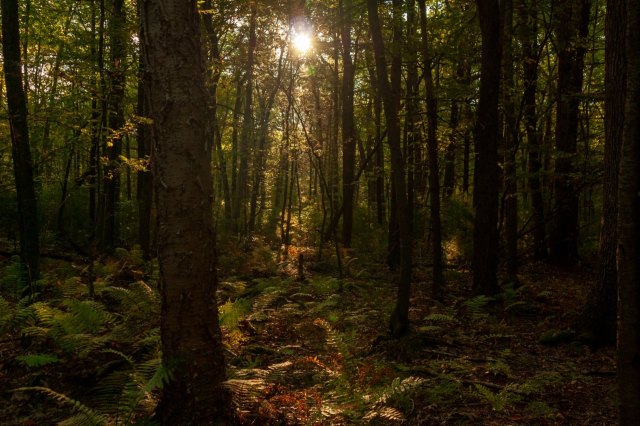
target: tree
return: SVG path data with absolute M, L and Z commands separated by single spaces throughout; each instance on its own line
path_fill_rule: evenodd
M 12 149 L 12 155 L 18 206 L 20 241 L 20 254 L 22 262 L 26 269 L 26 278 L 30 284 L 38 279 L 40 258 L 39 243 L 38 213 L 33 176 L 33 169 L 29 141 L 29 134 L 27 118 L 27 109 L 22 77 L 18 4 L 18 0 L 1 0 L 2 24 L 2 37 L 3 59 Z
M 216 424 L 225 425 L 233 423 L 227 394 L 220 386 L 226 375 L 216 301 L 217 284 L 212 219 L 212 177 L 210 163 L 210 144 L 207 140 L 207 104 L 200 36 L 200 24 L 196 1 L 169 1 L 149 0 L 143 3 L 143 24 L 147 30 L 143 41 L 146 45 L 145 66 L 149 74 L 150 116 L 153 120 L 154 150 L 153 164 L 157 209 L 158 252 L 162 306 L 161 333 L 164 366 L 172 371 L 173 379 L 165 386 L 157 412 L 158 419 L 164 424 Z
M 409 323 L 408 314 L 412 273 L 412 239 L 409 227 L 409 216 L 405 180 L 404 176 L 405 170 L 400 140 L 400 130 L 398 117 L 399 101 L 399 92 L 392 90 L 393 82 L 398 82 L 400 69 L 392 66 L 391 84 L 388 76 L 384 45 L 382 34 L 382 29 L 378 13 L 376 0 L 367 0 L 369 25 L 373 44 L 379 88 L 383 102 L 387 131 L 387 138 L 391 156 L 391 175 L 395 197 L 396 212 L 398 217 L 400 252 L 400 276 L 396 304 L 392 314 L 390 328 L 393 335 L 397 337 L 407 332 Z M 393 5 L 394 32 L 398 30 L 402 13 L 399 0 L 394 0 Z M 399 55 L 399 44 L 394 42 L 395 54 Z M 398 42 L 398 37 L 394 36 L 394 41 Z
M 500 19 L 500 8 L 498 0 L 476 0 L 482 37 L 482 47 L 480 93 L 475 130 L 476 158 L 474 202 L 475 206 L 475 213 L 473 239 L 473 288 L 475 293 L 491 295 L 497 293 L 498 225 L 498 190 L 499 186 L 497 149 L 498 131 L 498 106 L 501 70 Z
M 432 229 L 432 249 L 433 271 L 432 294 L 438 300 L 442 300 L 444 283 L 442 261 L 442 243 L 440 211 L 440 194 L 438 156 L 437 123 L 437 106 L 432 71 L 431 56 L 428 47 L 426 17 L 426 8 L 424 0 L 418 0 L 420 12 L 420 23 L 422 35 L 422 49 L 425 72 L 426 101 L 427 111 L 427 138 L 429 161 L 430 216 Z
M 555 163 L 554 189 L 555 193 L 555 210 L 554 230 L 552 234 L 550 255 L 555 262 L 562 265 L 570 264 L 578 260 L 578 236 L 579 190 L 576 179 L 577 167 L 576 163 L 579 97 L 582 91 L 585 48 L 584 41 L 588 34 L 591 0 L 564 0 L 558 3 L 555 22 L 558 68 L 555 144 L 557 152 Z
M 246 234 L 246 229 L 244 225 L 246 222 L 246 202 L 249 197 L 248 187 L 249 163 L 251 148 L 251 140 L 253 133 L 253 115 L 252 110 L 255 52 L 257 40 L 256 35 L 256 23 L 257 7 L 255 2 L 250 2 L 249 35 L 248 55 L 245 72 L 245 98 L 242 129 L 238 149 L 239 163 L 237 177 L 237 184 L 232 205 L 233 233 Z
M 353 209 L 355 181 L 355 159 L 356 137 L 354 123 L 354 81 L 355 69 L 351 55 L 351 34 L 353 7 L 351 0 L 342 0 L 339 4 L 342 20 L 341 24 L 342 58 L 343 71 L 342 82 L 342 129 L 343 151 L 343 217 L 342 242 L 345 247 L 350 247 L 351 243 L 353 223 Z
M 125 69 L 127 37 L 125 16 L 124 0 L 112 0 L 110 27 L 110 35 L 111 39 L 109 81 L 110 85 L 106 111 L 107 121 L 107 126 L 110 132 L 105 145 L 104 150 L 108 161 L 104 168 L 104 199 L 101 242 L 106 250 L 112 250 L 118 242 L 119 235 L 118 208 L 120 197 L 120 156 L 122 152 L 122 145 L 124 117 Z
M 596 344 L 613 344 L 616 340 L 616 308 L 617 286 L 616 251 L 618 240 L 618 186 L 624 123 L 624 114 L 626 91 L 626 59 L 624 50 L 626 25 L 626 6 L 624 0 L 609 0 L 607 4 L 606 16 L 605 63 L 605 137 L 603 188 L 603 202 L 598 255 L 599 261 L 598 279 L 590 290 L 586 304 L 577 321 L 578 327 L 585 338 Z
M 640 339 L 640 261 L 640 101 L 640 57 L 636 54 L 640 48 L 640 9 L 630 2 L 627 7 L 626 46 L 627 70 L 626 100 L 624 114 L 623 141 L 619 180 L 618 248 L 617 252 L 618 278 L 618 373 L 619 424 L 623 426 L 640 424 Z
M 518 10 L 519 24 L 519 37 L 522 48 L 522 66 L 524 90 L 522 99 L 524 120 L 527 140 L 528 158 L 528 175 L 527 184 L 531 197 L 532 209 L 534 258 L 538 260 L 546 258 L 548 254 L 547 247 L 546 227 L 541 175 L 542 169 L 540 135 L 538 129 L 536 106 L 536 98 L 538 82 L 538 67 L 539 59 L 537 38 L 538 34 L 537 18 L 537 6 L 538 0 L 531 0 L 530 4 L 526 2 L 521 3 Z
M 149 75 L 145 68 L 144 59 L 146 46 L 141 43 L 139 58 L 137 106 L 137 115 L 141 117 L 138 125 L 137 132 L 138 158 L 142 161 L 146 161 L 148 166 L 143 170 L 137 171 L 137 197 L 139 214 L 138 215 L 138 243 L 147 259 L 151 258 L 151 229 L 153 194 L 153 178 L 148 161 L 151 155 L 151 150 L 153 142 L 149 124 L 146 120 L 149 108 L 148 102 L 150 98 L 149 91 Z M 139 35 L 140 39 L 144 39 L 145 35 L 145 30 L 143 25 L 139 25 Z M 142 1 L 138 0 L 137 3 L 139 17 L 141 17 L 141 5 Z
M 503 31 L 502 36 L 503 62 L 502 67 L 503 77 L 502 81 L 503 125 L 502 132 L 504 167 L 504 215 L 506 267 L 507 278 L 510 283 L 517 283 L 518 261 L 518 200 L 516 176 L 516 157 L 518 144 L 518 133 L 514 99 L 515 95 L 513 65 L 513 0 L 503 0 L 501 7 Z

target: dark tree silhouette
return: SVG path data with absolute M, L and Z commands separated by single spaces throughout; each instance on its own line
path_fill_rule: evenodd
M 161 330 L 163 365 L 173 371 L 173 379 L 164 388 L 157 415 L 162 424 L 212 424 L 227 425 L 233 422 L 227 394 L 220 385 L 226 376 L 216 300 L 217 281 L 215 265 L 214 236 L 212 225 L 212 174 L 210 164 L 211 144 L 206 140 L 208 115 L 200 35 L 200 21 L 196 1 L 147 0 L 143 7 L 143 24 L 146 30 L 143 42 L 147 45 L 145 65 L 149 75 L 150 115 L 153 120 L 154 153 L 153 164 L 157 205 L 158 249 L 162 306 Z
M 39 233 L 37 205 L 33 177 L 33 169 L 30 151 L 26 101 L 23 86 L 21 63 L 18 0 L 2 0 L 1 4 L 2 20 L 2 37 L 3 59 L 7 98 L 14 172 L 18 204 L 21 259 L 27 271 L 27 278 L 30 283 L 38 279 L 40 258 L 39 249 Z
M 476 0 L 482 36 L 482 48 L 480 94 L 475 130 L 476 158 L 474 202 L 475 206 L 473 263 L 473 291 L 480 294 L 494 294 L 498 291 L 497 278 L 498 240 L 498 190 L 499 186 L 498 171 L 498 152 L 497 148 L 498 132 L 498 103 L 501 72 L 500 17 L 500 9 L 498 0 Z

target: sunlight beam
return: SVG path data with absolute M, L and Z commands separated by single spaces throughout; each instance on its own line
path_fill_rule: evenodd
M 311 38 L 309 34 L 305 32 L 295 32 L 292 43 L 294 48 L 302 55 L 305 55 L 312 47 L 312 42 Z

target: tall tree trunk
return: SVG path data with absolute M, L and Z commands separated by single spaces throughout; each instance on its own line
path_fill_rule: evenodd
M 3 62 L 11 140 L 12 144 L 12 155 L 18 206 L 20 241 L 20 254 L 22 262 L 26 270 L 26 277 L 33 291 L 32 283 L 38 279 L 40 258 L 39 249 L 39 237 L 38 212 L 33 177 L 33 169 L 30 151 L 26 101 L 22 78 L 20 44 L 18 0 L 1 0 Z
M 107 125 L 110 131 L 110 135 L 107 139 L 106 148 L 107 163 L 104 169 L 104 224 L 102 238 L 102 245 L 107 250 L 112 250 L 119 240 L 118 207 L 120 196 L 120 157 L 122 150 L 122 128 L 124 124 L 124 106 L 125 70 L 127 35 L 125 17 L 124 0 L 112 0 L 111 19 L 110 23 L 111 55 L 110 84 L 107 117 Z
M 640 173 L 640 55 L 640 10 L 634 2 L 628 2 L 626 13 L 627 19 L 626 42 L 627 74 L 626 97 L 622 153 L 620 166 L 619 185 L 618 245 L 617 252 L 618 278 L 618 378 L 619 424 L 623 426 L 640 425 L 640 337 Z
M 452 99 L 451 106 L 449 124 L 450 131 L 449 142 L 446 149 L 445 156 L 445 167 L 443 181 L 443 196 L 445 200 L 449 200 L 453 194 L 455 185 L 455 170 L 456 150 L 456 146 L 458 138 L 457 134 L 460 114 L 460 107 L 458 99 Z
M 516 118 L 516 104 L 514 100 L 515 90 L 514 86 L 513 57 L 513 0 L 502 0 L 502 41 L 503 55 L 502 59 L 503 83 L 502 92 L 504 125 L 502 138 L 504 145 L 503 151 L 504 161 L 504 203 L 505 215 L 504 219 L 505 231 L 504 236 L 505 242 L 506 266 L 507 280 L 512 283 L 518 283 L 518 199 L 516 175 L 516 158 L 518 143 L 518 132 Z
M 207 80 L 209 92 L 209 112 L 211 124 L 210 133 L 210 138 L 213 142 L 213 148 L 218 165 L 224 205 L 224 217 L 228 225 L 231 218 L 232 212 L 231 190 L 229 184 L 226 161 L 222 147 L 221 137 L 219 137 L 219 122 L 217 104 L 217 95 L 218 83 L 222 72 L 222 68 L 218 34 L 213 22 L 213 14 L 209 13 L 203 17 L 204 27 L 208 39 L 209 67 L 211 71 Z M 213 10 L 212 0 L 206 0 L 203 7 L 208 10 Z
M 284 70 L 284 55 L 285 49 L 282 47 L 279 59 L 276 80 L 272 89 L 267 99 L 263 104 L 259 130 L 259 139 L 255 159 L 253 174 L 253 182 L 250 203 L 250 211 L 248 223 L 248 228 L 249 232 L 253 232 L 258 214 L 258 196 L 262 187 L 265 183 L 265 172 L 268 150 L 269 134 L 268 136 L 271 113 L 275 100 L 276 96 L 281 89 L 282 77 Z
M 375 68 L 375 62 L 370 53 L 366 51 L 366 56 L 367 66 L 372 93 L 374 115 L 375 137 L 375 164 L 374 168 L 375 176 L 375 190 L 376 212 L 376 217 L 378 225 L 383 225 L 386 219 L 385 202 L 384 153 L 383 144 L 382 121 L 382 100 L 378 86 Z
M 216 294 L 217 285 L 212 217 L 212 178 L 210 162 L 210 143 L 207 139 L 207 104 L 200 36 L 200 24 L 196 1 L 148 0 L 143 3 L 143 24 L 147 30 L 143 41 L 147 46 L 145 62 L 149 75 L 150 111 L 155 144 L 153 161 L 157 206 L 158 252 L 162 306 L 161 327 L 163 365 L 172 371 L 173 379 L 165 385 L 156 414 L 162 424 L 201 424 L 224 425 L 234 424 L 228 396 L 221 386 L 225 378 L 225 364 L 217 311 Z
M 99 16 L 96 18 L 95 0 L 91 1 L 91 28 L 92 32 L 91 49 L 91 55 L 94 59 L 96 68 L 92 74 L 91 81 L 91 110 L 90 129 L 91 145 L 89 157 L 89 174 L 88 178 L 89 190 L 89 217 L 92 227 L 94 238 L 98 227 L 98 209 L 99 189 L 100 181 L 99 176 L 100 172 L 99 170 L 100 142 L 103 126 L 99 105 L 101 104 L 100 97 L 103 96 L 104 80 L 103 71 L 104 13 L 104 0 L 99 0 Z M 96 26 L 98 26 L 98 34 L 97 47 L 95 38 L 96 34 Z M 96 70 L 99 75 L 99 80 L 96 76 Z
M 399 220 L 399 238 L 401 255 L 400 276 L 396 304 L 391 317 L 390 329 L 394 336 L 400 336 L 407 332 L 409 324 L 408 314 L 412 274 L 412 237 L 409 230 L 409 226 L 406 194 L 404 161 L 401 148 L 400 128 L 398 123 L 399 91 L 392 91 L 394 81 L 399 81 L 399 73 L 401 69 L 392 66 L 392 83 L 389 82 L 381 24 L 379 19 L 376 0 L 367 0 L 369 24 L 374 50 L 379 87 L 383 102 L 391 159 L 391 172 L 396 198 L 396 210 Z M 401 26 L 401 17 L 402 13 L 399 0 L 393 0 L 394 12 L 393 17 L 396 36 Z M 393 46 L 394 55 L 400 55 L 399 37 L 395 36 Z
M 537 38 L 538 0 L 531 0 L 530 3 L 524 2 L 520 5 L 519 13 L 520 27 L 519 35 L 522 48 L 522 62 L 524 87 L 523 98 L 523 111 L 527 138 L 528 160 L 528 176 L 527 183 L 531 198 L 532 206 L 534 258 L 538 260 L 546 258 L 548 254 L 547 249 L 546 224 L 541 174 L 542 170 L 540 134 L 538 130 L 538 119 L 536 109 L 536 97 L 537 91 L 539 58 Z
M 354 182 L 355 168 L 355 160 L 356 146 L 354 120 L 354 81 L 355 69 L 351 55 L 351 34 L 353 9 L 352 0 L 341 0 L 339 4 L 341 19 L 342 61 L 343 68 L 342 83 L 342 106 L 343 176 L 343 214 L 342 243 L 344 247 L 350 247 L 352 238 L 355 180 Z
M 499 186 L 497 154 L 498 124 L 498 104 L 501 72 L 500 17 L 500 8 L 498 0 L 476 0 L 480 22 L 482 38 L 482 49 L 480 94 L 475 131 L 476 157 L 474 179 L 474 194 L 475 214 L 473 239 L 474 243 L 473 258 L 473 288 L 475 293 L 491 295 L 498 291 L 497 278 L 498 238 L 498 190 Z
M 587 37 L 590 12 L 591 0 L 565 0 L 559 2 L 555 25 L 558 65 L 558 77 L 555 142 L 557 153 L 555 163 L 555 177 L 554 184 L 556 213 L 550 251 L 552 260 L 561 265 L 569 265 L 578 260 L 578 231 L 579 191 L 575 176 L 578 171 L 576 161 L 578 116 L 580 100 L 579 96 L 582 90 L 585 47 L 583 41 Z
M 246 214 L 246 202 L 248 198 L 248 176 L 249 160 L 251 148 L 251 140 L 253 132 L 252 106 L 253 92 L 254 59 L 256 44 L 256 22 L 257 8 L 255 2 L 251 2 L 250 7 L 248 56 L 245 73 L 245 99 L 242 130 L 239 142 L 238 151 L 239 162 L 237 186 L 234 198 L 233 207 L 233 232 L 237 234 L 244 234 L 246 230 L 245 228 Z
M 419 0 L 423 58 L 425 73 L 427 113 L 427 131 L 429 162 L 429 179 L 430 213 L 432 232 L 432 251 L 433 271 L 432 294 L 435 299 L 442 300 L 444 283 L 442 263 L 442 243 L 440 209 L 440 195 L 437 126 L 437 108 L 432 71 L 432 61 L 428 46 L 426 10 L 425 0 Z
M 138 76 L 137 115 L 143 117 L 137 127 L 137 154 L 139 160 L 146 162 L 145 170 L 138 170 L 137 175 L 138 226 L 138 243 L 146 259 L 152 258 L 151 247 L 151 218 L 153 198 L 153 177 L 149 161 L 152 154 L 151 150 L 153 142 L 150 124 L 146 119 L 149 113 L 149 102 L 150 98 L 149 87 L 149 73 L 146 69 L 144 60 L 146 46 L 143 42 L 140 46 L 140 52 Z M 139 31 L 140 40 L 144 40 L 146 36 L 144 26 L 140 24 Z M 138 0 L 138 11 L 140 18 L 142 14 L 142 1 Z
M 589 293 L 586 304 L 576 324 L 585 338 L 597 344 L 613 344 L 616 340 L 616 300 L 617 286 L 616 249 L 618 242 L 618 188 L 624 121 L 624 114 L 626 91 L 626 59 L 624 50 L 627 12 L 625 0 L 609 0 L 606 5 L 605 44 L 605 142 L 603 188 L 603 203 L 599 247 L 599 268 L 597 280 Z

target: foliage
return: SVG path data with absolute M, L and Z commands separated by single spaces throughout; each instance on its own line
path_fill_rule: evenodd
M 30 368 L 40 367 L 46 365 L 59 362 L 59 358 L 55 355 L 47 354 L 32 354 L 28 355 L 21 355 L 16 357 L 15 359 L 22 362 Z

